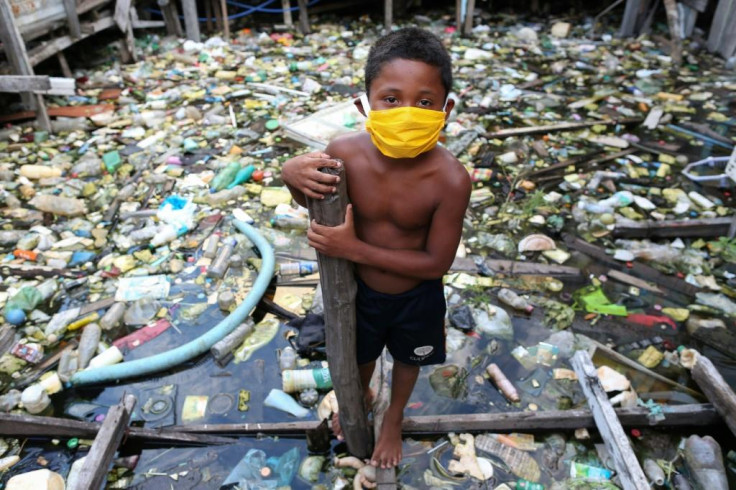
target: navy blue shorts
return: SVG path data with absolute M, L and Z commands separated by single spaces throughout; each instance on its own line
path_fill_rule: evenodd
M 406 364 L 419 366 L 444 363 L 446 358 L 444 322 L 446 303 L 441 279 L 425 281 L 408 291 L 398 294 L 382 293 L 369 288 L 360 278 L 356 277 L 357 284 L 356 307 L 357 333 L 357 356 L 358 364 L 365 364 L 378 359 L 385 345 L 394 359 Z

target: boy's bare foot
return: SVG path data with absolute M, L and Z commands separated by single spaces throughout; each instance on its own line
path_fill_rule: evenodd
M 333 412 L 331 422 L 332 426 L 332 430 L 335 436 L 339 441 L 343 441 L 344 437 L 339 418 L 339 412 Z M 372 410 L 375 397 L 373 390 L 369 389 L 364 392 L 364 401 L 366 410 L 369 414 Z
M 371 458 L 371 465 L 381 469 L 397 467 L 402 458 L 402 434 L 401 429 L 403 417 L 403 410 L 398 411 L 389 409 L 385 413 L 379 438 Z

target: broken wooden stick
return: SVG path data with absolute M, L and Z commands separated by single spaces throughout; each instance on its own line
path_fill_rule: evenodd
M 736 395 L 717 369 L 709 359 L 696 351 L 694 351 L 694 363 L 691 368 L 691 373 L 693 378 L 709 400 L 714 406 L 717 412 L 722 416 L 732 433 L 736 435 Z
M 636 124 L 642 122 L 644 118 L 625 118 L 614 120 L 604 120 L 586 121 L 570 123 L 564 123 L 552 125 L 546 125 L 522 128 L 513 128 L 500 130 L 498 131 L 485 133 L 484 137 L 488 139 L 499 138 L 532 134 L 566 131 L 576 130 L 599 125 L 608 126 L 622 124 L 620 125 Z

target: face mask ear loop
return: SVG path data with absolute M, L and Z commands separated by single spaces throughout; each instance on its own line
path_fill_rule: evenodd
M 442 109 L 442 112 L 446 112 L 446 108 L 448 100 L 449 100 L 449 95 L 446 99 Z
M 362 104 L 364 112 L 366 113 L 366 118 L 371 111 L 371 109 L 366 92 L 360 95 L 360 100 Z

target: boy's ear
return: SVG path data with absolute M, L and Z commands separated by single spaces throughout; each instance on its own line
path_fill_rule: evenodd
M 446 102 L 445 109 L 445 121 L 447 121 L 455 104 L 455 100 L 453 98 L 449 97 Z
M 358 111 L 365 117 L 367 117 L 367 115 L 360 97 L 356 97 L 353 102 L 355 105 Z

